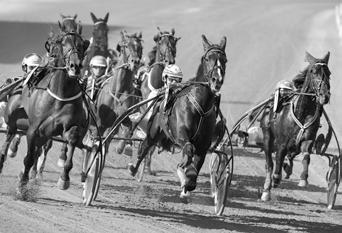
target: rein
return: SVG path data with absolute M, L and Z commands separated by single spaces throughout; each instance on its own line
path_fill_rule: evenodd
M 299 119 L 295 116 L 294 109 L 294 102 L 293 99 L 290 103 L 290 113 L 292 118 L 297 125 L 300 129 L 297 135 L 295 144 L 298 146 L 303 135 L 305 130 L 315 123 L 316 121 L 320 116 L 320 107 L 318 103 L 316 103 L 316 109 L 313 117 L 307 122 L 303 124 L 299 121 Z M 315 87 L 313 87 L 316 93 L 312 93 L 300 92 L 293 91 L 292 94 L 299 96 L 312 96 L 316 98 L 318 97 L 318 93 L 320 89 L 323 79 L 320 82 L 318 91 Z M 321 65 L 327 65 L 324 63 L 315 63 Z M 323 78 L 327 78 L 325 72 L 323 72 L 324 77 Z M 305 88 L 306 88 L 310 87 L 308 85 L 310 84 L 307 84 Z M 310 82 L 312 81 L 311 79 Z

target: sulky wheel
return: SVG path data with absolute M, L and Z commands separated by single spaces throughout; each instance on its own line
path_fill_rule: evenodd
M 210 165 L 211 193 L 214 200 L 215 210 L 215 214 L 219 216 L 223 213 L 225 206 L 227 200 L 229 187 L 231 182 L 233 171 L 233 158 L 232 153 L 228 153 L 227 147 L 224 152 L 220 151 L 215 151 L 211 156 Z
M 340 181 L 341 175 L 341 160 L 340 156 L 338 156 L 334 155 L 331 162 L 329 166 L 329 170 L 327 174 L 327 181 L 328 185 L 327 190 L 327 207 L 328 209 L 332 209 L 334 206 Z
M 102 154 L 98 152 L 96 153 L 94 149 L 92 153 L 91 153 L 91 157 L 89 160 L 89 165 L 87 169 L 87 176 L 84 184 L 83 197 L 83 203 L 87 206 L 91 205 L 91 203 L 96 197 L 99 189 L 101 176 L 102 169 L 101 168 L 103 163 Z
M 106 156 L 105 149 L 105 145 L 103 145 L 102 148 L 102 154 L 99 154 L 98 156 L 100 159 L 100 167 L 99 176 L 96 183 L 96 188 L 95 186 L 93 201 L 95 201 L 97 197 L 100 186 L 102 175 L 103 170 L 105 165 Z

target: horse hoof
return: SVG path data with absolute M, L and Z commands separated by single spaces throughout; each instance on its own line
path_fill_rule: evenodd
M 134 177 L 136 173 L 136 170 L 133 164 L 129 163 L 128 166 L 128 170 L 130 174 L 130 175 Z
M 63 168 L 65 164 L 65 160 L 59 158 L 57 162 L 57 166 Z
M 299 187 L 307 187 L 308 185 L 308 181 L 306 179 L 302 180 L 304 179 L 301 179 L 298 184 Z
M 327 209 L 331 210 L 332 208 L 333 210 L 333 205 L 329 204 L 327 207 Z
M 9 147 L 7 154 L 10 158 L 12 158 L 16 157 L 17 153 L 17 151 L 14 151 L 10 148 Z
M 127 156 L 132 157 L 133 155 L 133 151 L 132 146 L 128 145 L 126 145 L 124 149 L 123 154 L 125 154 Z
M 59 189 L 64 190 L 68 189 L 70 186 L 70 181 L 65 181 L 60 177 L 58 180 L 57 185 Z
M 184 191 L 184 189 L 183 189 L 180 195 L 180 198 L 189 198 L 190 196 L 190 192 L 188 191 Z
M 271 196 L 270 191 L 264 191 L 262 194 L 261 199 L 262 201 L 267 202 L 271 200 Z

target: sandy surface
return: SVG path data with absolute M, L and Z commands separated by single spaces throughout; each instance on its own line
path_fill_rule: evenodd
M 282 79 L 290 79 L 305 66 L 304 55 L 305 50 L 320 58 L 329 50 L 331 57 L 329 66 L 333 76 L 331 80 L 332 102 L 326 107 L 338 134 L 342 135 L 341 110 L 341 52 L 341 40 L 338 36 L 334 9 L 336 1 L 303 0 L 299 1 L 280 0 L 240 1 L 182 1 L 178 0 L 170 2 L 153 0 L 143 1 L 105 1 L 100 5 L 86 1 L 35 1 L 28 3 L 21 1 L 0 1 L 0 45 L 0 80 L 13 75 L 20 75 L 20 68 L 18 64 L 25 53 L 33 51 L 43 53 L 43 43 L 51 26 L 59 20 L 59 13 L 70 14 L 78 13 L 78 18 L 84 23 L 90 23 L 89 8 L 99 17 L 110 11 L 109 23 L 111 27 L 110 44 L 113 48 L 119 37 L 118 28 L 124 27 L 130 32 L 143 31 L 144 51 L 148 51 L 152 46 L 157 25 L 164 29 L 176 28 L 176 34 L 182 37 L 178 44 L 177 61 L 188 79 L 193 76 L 203 51 L 200 34 L 205 34 L 212 42 L 218 42 L 224 34 L 228 37 L 227 48 L 228 62 L 226 79 L 222 92 L 225 101 L 223 108 L 231 126 L 244 111 L 271 94 L 276 82 Z M 77 150 L 72 171 L 72 184 L 69 190 L 61 191 L 55 186 L 60 170 L 56 165 L 59 146 L 56 142 L 49 155 L 44 181 L 39 185 L 31 202 L 16 200 L 14 194 L 18 175 L 21 168 L 26 144 L 23 139 L 17 158 L 7 160 L 3 173 L 0 177 L 0 232 L 224 232 L 342 232 L 342 199 L 338 195 L 335 211 L 326 211 L 325 174 L 328 166 L 325 159 L 313 156 L 309 174 L 310 186 L 306 189 L 297 187 L 301 166 L 299 157 L 295 162 L 295 171 L 291 179 L 283 182 L 281 187 L 273 191 L 272 201 L 266 204 L 258 201 L 263 182 L 264 170 L 264 154 L 236 151 L 234 176 L 228 203 L 223 216 L 219 218 L 213 215 L 213 201 L 209 196 L 208 164 L 204 165 L 197 188 L 189 204 L 182 204 L 179 199 L 179 184 L 175 174 L 176 165 L 180 155 L 156 154 L 153 168 L 159 172 L 157 177 L 148 176 L 141 184 L 129 176 L 125 170 L 130 158 L 110 153 L 106 166 L 99 196 L 93 207 L 84 208 L 81 203 L 80 164 L 81 153 Z M 91 27 L 85 27 L 85 36 L 90 35 Z M 40 14 L 32 14 L 33 6 Z M 14 23 L 4 21 L 23 21 Z M 1 134 L 0 141 L 5 140 Z

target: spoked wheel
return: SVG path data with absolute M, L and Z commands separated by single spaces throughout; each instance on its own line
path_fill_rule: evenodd
M 220 151 L 216 151 L 211 155 L 210 166 L 210 172 L 211 186 L 212 196 L 214 199 L 215 210 L 215 214 L 219 216 L 223 213 L 225 206 L 227 200 L 229 187 L 231 182 L 233 171 L 233 157 L 232 153 L 225 153 L 229 150 L 225 150 L 225 152 Z
M 96 185 L 94 192 L 94 196 L 93 200 L 95 201 L 97 197 L 99 191 L 102 175 L 103 170 L 105 165 L 106 155 L 105 151 L 105 147 L 103 144 L 102 149 L 102 157 L 101 154 L 99 156 L 101 161 L 100 165 L 101 165 L 100 167 L 99 176 L 97 180 Z
M 87 169 L 88 173 L 87 172 L 87 177 L 85 181 L 83 193 L 83 203 L 87 206 L 91 205 L 91 202 L 94 201 L 98 193 L 100 185 L 101 175 L 103 167 L 104 161 L 104 160 L 101 155 L 101 153 L 96 153 L 95 151 L 97 150 L 93 150 L 93 153 L 91 153 L 91 157 L 89 160 L 89 165 Z
M 329 166 L 329 170 L 327 174 L 327 181 L 328 185 L 327 190 L 327 207 L 328 209 L 332 209 L 334 206 L 337 194 L 341 176 L 341 161 L 340 156 L 338 156 L 334 155 L 330 165 Z

